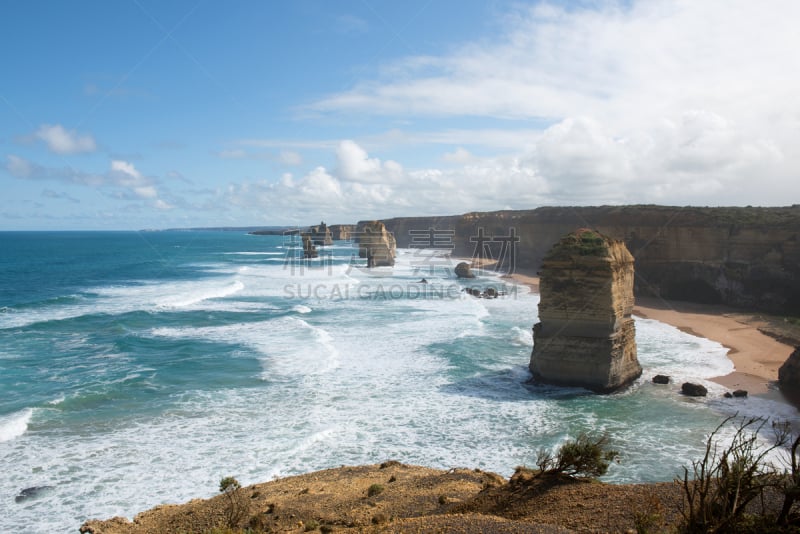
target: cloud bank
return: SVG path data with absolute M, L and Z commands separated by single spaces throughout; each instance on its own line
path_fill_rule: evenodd
M 40 165 L 15 155 L 8 155 L 5 168 L 9 174 L 18 179 L 36 181 L 50 181 L 82 186 L 98 190 L 109 196 L 125 200 L 141 200 L 148 201 L 150 205 L 158 209 L 169 209 L 173 206 L 159 197 L 159 193 L 154 179 L 141 174 L 132 163 L 120 160 L 112 160 L 108 171 L 104 173 L 91 173 L 78 170 L 71 167 L 55 168 Z
M 800 20 L 800 4 L 790 0 L 762 4 L 739 0 L 692 2 L 653 0 L 625 4 L 605 1 L 590 9 L 567 9 L 546 3 L 520 9 L 506 18 L 504 35 L 500 40 L 468 43 L 445 55 L 408 57 L 387 67 L 379 79 L 363 81 L 348 90 L 318 100 L 311 106 L 316 112 L 446 120 L 464 117 L 488 118 L 515 126 L 530 122 L 542 125 L 537 133 L 519 142 L 513 157 L 476 160 L 461 146 L 444 155 L 445 163 L 463 163 L 464 186 L 477 173 L 494 183 L 524 168 L 524 175 L 537 177 L 543 195 L 534 195 L 543 202 L 580 204 L 638 202 L 710 204 L 785 204 L 789 198 L 800 199 L 800 159 L 795 148 L 800 128 L 800 58 L 795 21 Z M 518 187 L 511 187 L 500 202 L 518 204 Z M 436 132 L 420 132 L 419 141 L 436 139 Z M 480 146 L 480 131 L 471 145 Z M 453 201 L 449 211 L 459 211 Z

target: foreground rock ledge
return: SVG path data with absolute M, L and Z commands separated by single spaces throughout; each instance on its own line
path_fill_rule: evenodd
M 664 511 L 663 525 L 675 524 L 682 496 L 680 487 L 673 483 L 617 485 L 589 481 L 532 479 L 528 470 L 522 470 L 507 481 L 498 475 L 478 470 L 463 469 L 441 470 L 387 462 L 383 464 L 331 469 L 250 486 L 243 489 L 249 504 L 249 517 L 261 522 L 255 530 L 289 532 L 319 531 L 348 532 L 413 532 L 516 533 L 623 532 L 634 528 L 635 512 L 658 501 Z M 138 514 L 133 522 L 120 518 L 87 521 L 81 528 L 82 532 L 96 534 L 204 533 L 216 527 L 225 526 L 225 500 L 218 496 L 208 500 L 196 499 L 182 505 L 166 505 Z M 380 484 L 384 491 L 369 497 L 369 487 Z
M 583 387 L 601 393 L 611 392 L 628 384 L 640 376 L 642 369 L 637 359 L 634 322 L 631 316 L 634 304 L 634 259 L 623 243 L 588 229 L 579 229 L 563 238 L 551 248 L 543 260 L 540 273 L 540 285 L 539 322 L 533 328 L 534 344 L 529 367 L 536 381 L 558 385 Z

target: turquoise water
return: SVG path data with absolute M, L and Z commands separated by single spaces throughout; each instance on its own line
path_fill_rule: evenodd
M 704 380 L 733 370 L 722 346 L 651 320 L 637 319 L 637 340 L 644 377 L 623 393 L 600 397 L 578 389 L 525 386 L 538 298 L 522 286 L 507 285 L 504 298 L 480 300 L 467 296 L 452 275 L 451 260 L 422 251 L 400 250 L 395 268 L 366 271 L 352 244 L 338 241 L 325 258 L 306 264 L 289 261 L 298 251 L 281 236 L 252 236 L 233 232 L 0 233 L 0 473 L 0 531 L 74 532 L 87 517 L 131 516 L 154 505 L 213 495 L 221 476 L 234 475 L 244 484 L 345 464 L 373 463 L 391 459 L 437 467 L 477 467 L 509 475 L 517 465 L 532 464 L 540 447 L 552 447 L 583 430 L 608 432 L 622 456 L 605 477 L 612 482 L 670 480 L 701 451 L 706 434 L 726 415 L 736 412 L 794 418 L 794 409 L 762 399 L 730 400 L 720 398 L 721 387 L 705 381 L 712 394 L 706 399 L 682 398 L 673 387 L 655 387 L 647 379 L 659 371 L 681 379 Z M 486 271 L 469 285 L 502 287 L 506 281 Z M 28 499 L 16 499 L 22 489 L 44 487 Z

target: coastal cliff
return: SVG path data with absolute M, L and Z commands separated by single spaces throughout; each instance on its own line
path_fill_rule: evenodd
M 534 345 L 529 366 L 535 380 L 553 384 L 585 387 L 597 392 L 611 392 L 635 380 L 643 372 L 636 356 L 635 329 L 631 315 L 633 310 L 634 259 L 623 243 L 606 237 L 587 229 L 579 229 L 558 241 L 544 258 L 541 267 L 539 315 L 540 322 L 534 326 Z
M 512 267 L 518 270 L 537 271 L 551 244 L 579 226 L 592 228 L 614 239 L 623 241 L 635 258 L 637 269 L 635 291 L 637 295 L 714 304 L 721 304 L 785 314 L 800 315 L 800 205 L 771 208 L 745 207 L 672 207 L 649 205 L 629 206 L 569 207 L 543 207 L 531 210 L 503 211 L 436 217 L 409 217 L 384 220 L 387 229 L 395 235 L 399 247 L 408 247 L 413 238 L 413 231 L 452 232 L 452 254 L 465 257 L 475 256 L 478 243 L 497 256 L 501 255 L 503 244 L 512 234 L 516 242 Z M 481 228 L 486 239 L 476 240 Z

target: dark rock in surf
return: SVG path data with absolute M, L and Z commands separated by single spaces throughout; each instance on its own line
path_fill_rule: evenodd
M 454 270 L 455 273 L 458 278 L 475 278 L 474 272 L 472 273 L 470 264 L 466 262 L 461 262 L 457 264 Z
M 27 488 L 22 489 L 19 494 L 15 498 L 15 502 L 18 503 L 41 496 L 41 495 L 49 490 L 53 489 L 53 486 L 35 486 Z
M 797 347 L 782 365 L 779 370 L 778 375 L 778 381 L 781 392 L 788 400 L 797 406 L 800 406 L 800 347 Z
M 683 395 L 689 396 L 698 397 L 707 395 L 707 388 L 702 385 L 693 383 L 686 382 L 682 384 L 681 391 Z

